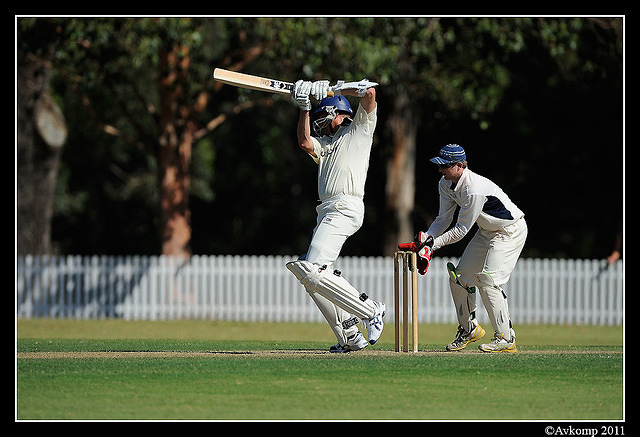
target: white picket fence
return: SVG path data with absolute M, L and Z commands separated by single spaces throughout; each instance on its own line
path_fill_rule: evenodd
M 16 317 L 21 318 L 49 318 L 151 320 L 192 319 L 245 321 L 302 322 L 320 322 L 324 320 L 302 286 L 284 266 L 295 256 L 193 256 L 185 262 L 173 257 L 161 256 L 67 256 L 61 257 L 19 256 L 16 260 Z M 607 269 L 603 260 L 521 259 L 506 288 L 513 324 L 622 325 L 624 316 L 624 265 L 622 261 Z M 393 321 L 393 260 L 389 257 L 341 257 L 335 265 L 355 287 L 387 305 L 386 321 Z M 418 276 L 419 322 L 424 323 L 456 323 L 445 266 L 448 261 L 456 263 L 457 259 L 435 257 L 426 276 Z M 488 323 L 479 295 L 477 316 L 481 322 Z

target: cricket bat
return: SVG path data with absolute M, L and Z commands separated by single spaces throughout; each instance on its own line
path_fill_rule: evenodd
M 215 68 L 213 74 L 213 79 L 223 83 L 238 87 L 279 94 L 291 94 L 294 87 L 294 83 L 286 82 L 278 80 L 251 75 L 232 71 L 219 68 Z M 328 91 L 327 96 L 333 96 L 333 91 Z

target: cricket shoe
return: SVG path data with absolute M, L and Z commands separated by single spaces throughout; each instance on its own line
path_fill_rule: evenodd
M 332 353 L 348 353 L 348 352 L 361 350 L 368 346 L 368 342 L 364 337 L 361 332 L 357 332 L 357 333 L 347 338 L 347 344 L 343 346 L 339 344 L 339 343 L 330 347 L 329 351 Z
M 479 345 L 479 350 L 490 353 L 516 353 L 517 351 L 515 339 L 515 336 L 512 336 L 511 342 L 504 340 L 504 334 L 498 334 L 496 333 L 491 342 L 487 344 L 483 344 Z
M 467 345 L 471 342 L 477 341 L 485 335 L 485 330 L 479 325 L 475 328 L 469 333 L 465 333 L 463 328 L 459 324 L 456 337 L 453 342 L 447 345 L 446 348 L 447 351 L 455 351 L 464 349 Z
M 384 325 L 383 318 L 385 315 L 386 305 L 381 302 L 374 302 L 373 303 L 376 308 L 375 312 L 373 317 L 369 319 L 362 319 L 367 329 L 369 343 L 373 345 L 377 342 L 381 335 L 383 330 Z

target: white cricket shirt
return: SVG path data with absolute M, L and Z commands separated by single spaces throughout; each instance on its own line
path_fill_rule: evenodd
M 377 106 L 368 114 L 359 104 L 353 122 L 348 126 L 341 126 L 333 136 L 312 137 L 316 157 L 311 156 L 319 166 L 318 175 L 318 194 L 321 201 L 337 195 L 350 195 L 363 198 L 374 131 L 377 123 Z
M 461 177 L 455 185 L 442 177 L 439 182 L 439 188 L 440 202 L 438 215 L 426 233 L 434 237 L 434 250 L 446 245 L 454 243 L 462 239 L 476 222 L 481 229 L 493 232 L 501 231 L 525 215 L 494 182 L 467 169 L 464 169 Z M 457 222 L 450 230 L 444 232 L 451 224 L 457 206 L 461 206 Z

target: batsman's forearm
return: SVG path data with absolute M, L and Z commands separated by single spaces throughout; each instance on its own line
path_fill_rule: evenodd
M 376 99 L 376 91 L 374 87 L 367 89 L 365 94 L 362 98 L 360 103 L 367 113 L 368 114 L 372 112 L 377 106 Z
M 314 147 L 312 139 L 311 140 L 309 111 L 300 110 L 297 126 L 297 136 L 299 147 L 306 152 L 315 157 Z
M 358 90 L 356 89 L 342 89 L 341 91 L 340 89 L 340 94 L 344 96 L 350 96 L 357 97 L 358 95 Z
M 357 89 L 347 89 L 341 90 L 341 94 L 345 96 L 361 97 L 360 103 L 368 114 L 376 107 L 376 93 L 375 88 L 372 87 L 367 89 L 364 95 L 360 96 Z

